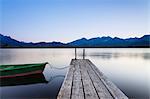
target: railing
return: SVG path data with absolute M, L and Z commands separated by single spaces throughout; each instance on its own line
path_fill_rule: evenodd
M 75 48 L 75 61 L 77 58 L 77 48 Z M 85 59 L 85 48 L 83 48 L 83 59 Z

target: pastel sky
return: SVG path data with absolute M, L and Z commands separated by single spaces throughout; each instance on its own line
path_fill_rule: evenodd
M 67 42 L 84 37 L 87 38 L 107 36 L 115 37 L 115 36 L 123 38 L 134 37 L 140 37 L 146 34 L 150 33 L 150 26 L 148 26 L 150 22 L 149 17 L 150 17 L 149 10 L 150 12 L 149 2 L 150 0 L 0 0 L 0 27 L 0 33 L 6 35 L 10 36 L 18 40 L 30 42 L 30 41 L 34 42 L 45 41 L 56 41 Z

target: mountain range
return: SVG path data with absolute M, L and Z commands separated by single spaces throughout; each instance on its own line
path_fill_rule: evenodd
M 138 47 L 145 48 L 150 48 L 150 35 L 144 35 L 144 36 L 140 38 L 134 37 L 136 38 L 130 38 L 124 39 L 116 37 L 113 38 L 108 36 L 109 37 L 98 37 L 89 39 L 83 38 L 70 42 L 66 43 L 56 42 L 42 42 L 34 43 L 30 42 L 30 43 L 19 41 L 14 39 L 9 36 L 5 36 L 1 34 L 0 35 L 0 47 L 3 48 L 48 48 L 46 47 L 53 48 L 59 48 L 59 47 L 63 48 L 76 47 L 80 48 L 85 47 L 111 47 L 130 48 L 128 47 L 134 48 Z

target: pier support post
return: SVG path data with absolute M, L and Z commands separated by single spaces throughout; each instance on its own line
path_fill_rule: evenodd
M 85 48 L 83 48 L 83 59 L 85 59 Z
M 76 48 L 75 49 L 75 61 L 77 59 Z

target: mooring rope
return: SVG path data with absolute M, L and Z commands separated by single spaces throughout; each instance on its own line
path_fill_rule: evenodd
M 64 69 L 69 67 L 70 66 L 66 66 L 61 68 L 56 67 L 49 63 L 48 64 L 51 68 L 58 69 Z

